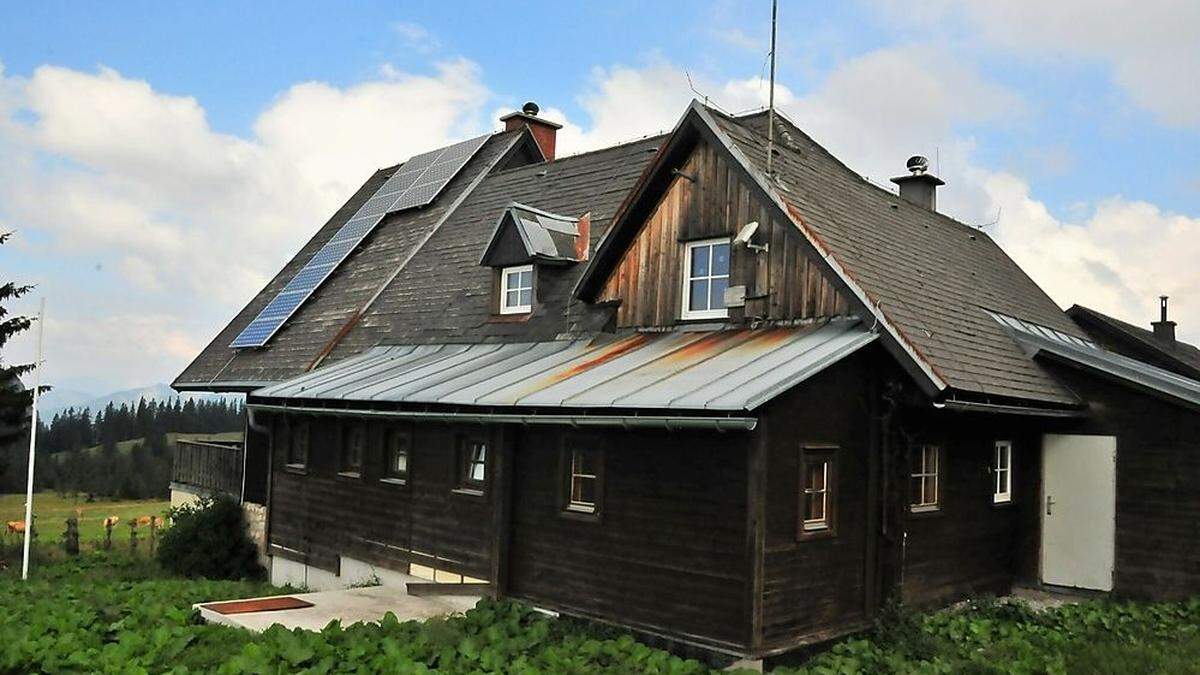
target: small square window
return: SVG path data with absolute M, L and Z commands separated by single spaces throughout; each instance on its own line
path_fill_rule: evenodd
M 410 456 L 413 436 L 411 428 L 390 428 L 385 436 L 384 469 L 384 477 L 393 481 L 401 481 L 406 480 L 408 476 Z
M 915 447 L 913 451 L 911 480 L 910 509 L 914 512 L 924 512 L 938 510 L 940 503 L 940 485 L 939 481 L 940 459 L 940 448 L 935 445 L 923 445 Z
M 600 508 L 602 453 L 594 448 L 580 447 L 573 440 L 564 447 L 564 509 L 569 512 L 584 514 L 598 514 Z
M 500 314 L 509 314 L 528 313 L 532 311 L 533 289 L 533 279 L 534 273 L 532 264 L 522 266 L 508 267 L 501 269 L 500 298 Z
M 802 448 L 800 466 L 800 493 L 798 538 L 802 539 L 834 534 L 835 526 L 837 484 L 836 477 L 836 448 Z
M 459 488 L 471 490 L 483 490 L 487 477 L 488 446 L 485 441 L 475 438 L 470 438 L 461 440 L 460 447 L 460 463 Z
M 363 456 L 365 451 L 367 434 L 366 425 L 360 422 L 346 424 L 343 428 L 343 434 L 339 465 L 339 473 L 347 475 L 359 476 L 361 472 Z
M 723 238 L 686 243 L 684 260 L 685 268 L 681 317 L 685 319 L 724 318 L 728 316 L 724 296 L 730 280 L 730 239 Z
M 306 467 L 309 452 L 310 424 L 307 419 L 300 419 L 292 422 L 289 439 L 286 444 L 287 450 L 287 465 L 293 467 Z
M 996 441 L 994 448 L 993 473 L 994 480 L 993 489 L 993 503 L 1008 503 L 1012 501 L 1012 441 Z

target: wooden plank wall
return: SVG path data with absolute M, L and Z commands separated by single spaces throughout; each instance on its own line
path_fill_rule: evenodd
M 424 555 L 412 556 L 410 550 L 443 558 L 440 568 L 488 580 L 491 574 L 493 490 L 482 496 L 454 493 L 457 438 L 463 433 L 496 433 L 492 428 L 476 425 L 460 428 L 443 424 L 415 424 L 408 485 L 401 486 L 382 482 L 384 461 L 383 442 L 389 423 L 368 422 L 368 444 L 361 478 L 338 476 L 337 465 L 342 423 L 332 417 L 313 418 L 309 465 L 303 473 L 287 468 L 282 448 L 274 448 L 270 522 L 270 543 L 297 551 L 313 566 L 337 572 L 339 555 L 362 560 L 390 569 L 406 571 L 410 561 L 430 566 L 431 562 Z M 272 552 L 288 555 L 277 548 Z
M 1115 594 L 1141 599 L 1172 600 L 1200 595 L 1200 413 L 1073 370 L 1052 365 L 1054 374 L 1091 403 L 1095 418 L 1061 429 L 1058 433 L 1086 433 L 1117 436 L 1117 464 Z
M 764 575 L 763 647 L 768 650 L 784 648 L 862 626 L 869 617 L 868 578 L 868 509 L 873 508 L 869 490 L 870 437 L 869 354 L 861 354 L 841 363 L 771 403 L 765 410 L 770 429 L 767 494 L 767 526 Z M 799 457 L 801 446 L 808 444 L 837 445 L 836 534 L 831 537 L 798 541 L 800 480 Z
M 547 607 L 603 619 L 708 644 L 743 646 L 749 644 L 749 563 L 746 559 L 746 454 L 751 435 L 734 433 L 610 430 L 600 434 L 605 451 L 603 508 L 599 522 L 586 522 L 563 515 L 559 494 L 561 434 L 571 431 L 532 427 L 522 430 L 516 445 L 509 586 L 510 594 Z
M 1036 519 L 1040 490 L 1040 434 L 1028 423 L 1016 417 L 911 411 L 902 421 L 903 435 L 893 441 L 906 449 L 913 444 L 932 443 L 943 448 L 940 472 L 940 507 L 936 512 L 914 514 L 908 510 L 910 482 L 908 470 L 902 462 L 895 480 L 905 495 L 903 569 L 902 600 L 916 606 L 938 605 L 979 594 L 1007 594 L 1016 580 L 1031 577 L 1026 552 L 1032 540 L 1026 536 L 1031 517 Z M 993 502 L 993 475 L 991 470 L 996 440 L 1013 441 L 1013 502 L 998 505 Z
M 776 320 L 798 319 L 841 315 L 847 311 L 846 300 L 801 250 L 801 235 L 790 222 L 769 219 L 767 207 L 758 201 L 738 174 L 712 147 L 701 141 L 679 171 L 688 177 L 677 176 L 606 282 L 600 300 L 619 300 L 618 327 L 672 326 L 680 317 L 684 241 L 735 235 L 742 226 L 754 220 L 761 224 L 755 241 L 770 243 L 769 253 L 760 254 L 739 246 L 732 251 L 730 285 L 747 285 L 747 295 L 764 295 L 761 299 L 748 301 L 745 310 L 730 310 L 732 320 L 754 317 Z

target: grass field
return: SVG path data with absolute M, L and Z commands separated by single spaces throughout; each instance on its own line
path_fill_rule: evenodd
M 65 519 L 75 516 L 77 508 L 82 511 L 80 522 L 80 543 L 97 541 L 103 538 L 104 532 L 102 521 L 109 516 L 118 516 L 121 520 L 112 533 L 114 542 L 127 542 L 129 537 L 128 521 L 140 516 L 164 515 L 171 504 L 166 500 L 121 501 L 99 499 L 89 504 L 83 495 L 76 499 L 60 497 L 52 492 L 35 493 L 34 502 L 35 523 L 38 529 L 38 540 L 45 543 L 53 543 L 59 541 L 65 529 Z M 20 520 L 24 519 L 24 494 L 2 494 L 0 498 L 0 522 Z M 6 528 L 2 532 L 7 544 L 21 539 L 8 534 Z

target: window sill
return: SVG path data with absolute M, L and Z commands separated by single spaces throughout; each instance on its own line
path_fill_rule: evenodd
M 836 535 L 836 529 L 829 527 L 824 528 L 803 530 L 798 534 L 797 540 L 801 542 L 808 541 L 832 538 Z
M 451 494 L 473 497 L 482 497 L 485 495 L 485 491 L 479 488 L 465 487 L 458 487 L 451 490 Z
M 690 313 L 682 314 L 678 320 L 680 323 L 689 322 L 719 322 L 723 323 L 729 321 L 729 315 L 728 310 L 720 313 Z
M 560 511 L 560 516 L 566 519 L 574 520 L 584 522 L 600 522 L 600 514 L 599 510 L 595 508 L 589 509 L 583 507 L 573 506 L 567 506 Z
M 361 478 L 361 473 L 353 471 L 339 471 L 336 475 L 341 478 L 352 479 L 357 480 Z
M 407 486 L 407 480 L 403 478 L 395 477 L 386 477 L 380 479 L 379 482 L 390 485 L 399 486 Z
M 926 505 L 924 506 L 910 506 L 908 511 L 910 516 L 916 518 L 926 518 L 940 515 L 942 512 L 940 505 Z
M 283 467 L 285 472 L 297 475 L 307 475 L 308 473 L 307 465 L 291 464 L 287 464 Z
M 519 323 L 528 321 L 533 315 L 532 311 L 528 311 L 530 312 L 505 314 L 501 313 L 494 314 L 487 320 L 491 323 Z

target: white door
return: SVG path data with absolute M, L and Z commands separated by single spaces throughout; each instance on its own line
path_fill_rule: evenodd
M 1115 549 L 1115 481 L 1116 437 L 1107 436 L 1069 435 L 1047 434 L 1043 438 L 1042 566 L 1042 581 L 1047 584 L 1106 591 L 1112 590 Z

